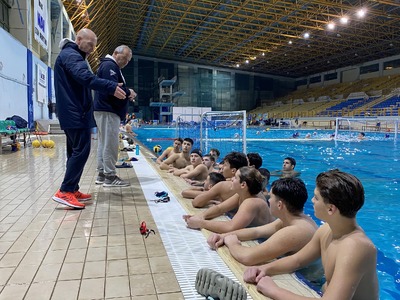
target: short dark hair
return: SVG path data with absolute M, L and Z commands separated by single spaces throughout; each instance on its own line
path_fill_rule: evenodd
M 202 158 L 206 157 L 210 157 L 210 160 L 213 162 L 215 162 L 215 157 L 213 155 L 209 154 L 206 154 L 202 156 L 204 157 Z
M 190 138 L 184 138 L 183 142 L 184 141 L 191 143 L 192 147 L 194 143 L 194 141 Z
M 225 181 L 226 180 L 224 176 L 220 173 L 216 172 L 210 172 L 208 175 L 210 179 L 210 184 L 214 185 L 222 181 Z
M 216 148 L 212 148 L 211 147 L 210 152 L 212 151 L 216 153 L 219 158 L 220 154 L 220 151 Z
M 365 199 L 364 189 L 362 184 L 358 178 L 353 175 L 341 171 L 336 169 L 321 173 L 316 177 L 316 185 L 323 200 L 326 203 L 332 204 L 336 206 L 343 217 L 354 218 L 364 203 Z
M 304 183 L 301 179 L 292 177 L 290 178 L 282 178 L 277 180 L 272 183 L 271 188 L 271 192 L 276 196 L 283 201 L 287 208 L 290 213 L 295 214 L 299 214 L 303 212 L 304 206 L 306 202 L 308 197 L 308 193 L 306 187 Z
M 263 161 L 261 156 L 257 153 L 248 153 L 247 156 L 249 161 L 249 165 L 252 166 L 253 166 L 257 169 L 259 169 L 262 165 Z
M 287 157 L 283 159 L 285 160 L 289 160 L 292 166 L 293 165 L 295 168 L 296 164 L 296 160 L 292 157 Z
M 178 141 L 182 143 L 183 143 L 183 139 L 179 137 L 180 138 L 175 138 L 174 141 Z
M 227 161 L 230 165 L 231 168 L 236 168 L 237 170 L 242 167 L 247 166 L 248 166 L 248 162 L 247 158 L 245 154 L 240 152 L 231 152 L 224 157 L 223 161 Z
M 242 167 L 239 169 L 240 173 L 240 182 L 246 182 L 250 194 L 252 195 L 256 195 L 262 191 L 263 187 L 263 177 L 258 170 L 252 167 L 245 166 L 247 167 Z

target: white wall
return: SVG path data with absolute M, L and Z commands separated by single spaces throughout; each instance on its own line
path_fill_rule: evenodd
M 0 119 L 4 120 L 4 119 L 13 115 L 19 115 L 28 121 L 27 87 L 27 50 L 20 42 L 15 39 L 7 32 L 0 27 L 0 67 L 0 95 Z
M 33 120 L 44 119 L 48 119 L 48 76 L 48 69 L 47 65 L 42 62 L 39 58 L 32 54 L 32 75 L 33 93 L 32 97 L 33 105 Z M 38 73 L 40 67 L 45 73 L 46 78 L 45 79 L 45 87 L 39 83 Z
M 190 122 L 190 121 L 199 122 L 201 118 L 202 113 L 212 111 L 212 107 L 173 107 L 173 120 L 177 120 L 178 116 L 179 117 L 184 120 Z

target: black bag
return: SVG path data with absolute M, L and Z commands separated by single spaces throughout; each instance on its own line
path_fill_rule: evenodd
M 7 120 L 13 120 L 15 123 L 17 128 L 27 128 L 28 122 L 24 119 L 22 117 L 15 115 L 6 119 Z

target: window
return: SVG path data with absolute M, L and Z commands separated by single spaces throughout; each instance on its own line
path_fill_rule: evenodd
M 333 80 L 337 79 L 337 72 L 333 73 L 327 74 L 324 75 L 324 80 L 327 81 Z
M 236 73 L 235 76 L 235 90 L 249 90 L 250 86 L 250 79 L 249 75 L 245 74 Z
M 369 73 L 378 72 L 379 70 L 379 64 L 375 64 L 371 65 L 360 67 L 360 75 Z
M 5 0 L 0 0 L 0 27 L 1 27 L 7 31 L 9 31 L 9 9 L 10 7 Z
M 314 76 L 316 77 L 311 77 L 310 80 L 310 84 L 315 83 L 321 82 L 321 76 Z
M 389 62 L 384 62 L 383 67 L 384 70 L 391 70 L 389 69 L 399 68 L 400 66 L 400 59 L 396 59 L 398 60 L 387 61 Z
M 296 83 L 296 87 L 301 86 L 307 85 L 307 79 L 300 79 L 302 80 L 297 80 Z

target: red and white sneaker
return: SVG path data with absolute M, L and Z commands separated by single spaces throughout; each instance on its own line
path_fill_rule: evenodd
M 91 194 L 85 194 L 79 191 L 75 191 L 74 194 L 74 195 L 78 201 L 85 201 L 90 200 L 92 199 Z
M 61 192 L 59 189 L 57 192 L 52 198 L 55 202 L 74 208 L 79 209 L 84 209 L 85 207 L 85 205 L 84 204 L 79 202 L 75 196 L 74 193 L 70 192 Z

